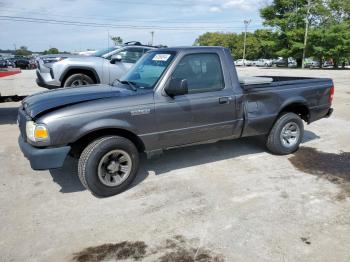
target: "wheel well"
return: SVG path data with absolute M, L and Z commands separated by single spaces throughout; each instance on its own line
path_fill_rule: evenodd
M 76 68 L 72 68 L 74 69 L 69 69 L 65 74 L 62 80 L 61 81 L 61 86 L 63 87 L 64 84 L 68 77 L 69 77 L 74 74 L 84 74 L 90 77 L 94 82 L 96 85 L 99 82 L 96 75 L 95 74 L 92 70 L 86 69 Z
M 86 147 L 89 144 L 93 141 L 100 137 L 112 135 L 115 136 L 120 136 L 128 139 L 132 142 L 133 142 L 139 152 L 144 152 L 145 148 L 144 144 L 140 138 L 138 136 L 131 132 L 123 129 L 113 128 L 108 128 L 110 129 L 106 129 L 94 131 L 89 133 L 78 139 L 78 140 L 71 144 L 72 149 L 70 154 L 76 157 L 79 157 L 81 153 Z
M 310 118 L 310 114 L 309 110 L 307 106 L 301 103 L 294 103 L 285 107 L 281 110 L 279 115 L 283 114 L 281 113 L 291 112 L 296 114 L 300 116 L 304 121 L 308 123 Z

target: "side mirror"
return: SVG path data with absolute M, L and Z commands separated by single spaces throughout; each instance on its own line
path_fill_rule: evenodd
M 122 60 L 122 56 L 118 54 L 113 56 L 112 55 L 110 63 L 113 64 L 115 64 L 117 62 L 121 62 Z
M 188 87 L 187 80 L 185 79 L 171 79 L 169 83 L 165 88 L 165 91 L 167 95 L 173 98 L 175 96 L 188 94 Z

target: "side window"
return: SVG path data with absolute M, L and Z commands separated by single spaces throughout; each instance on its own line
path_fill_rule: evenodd
M 145 51 L 141 48 L 130 48 L 119 52 L 118 54 L 122 56 L 122 62 L 129 63 L 136 63 L 142 56 L 144 52 Z
M 172 75 L 172 79 L 186 79 L 188 84 L 188 93 L 197 93 L 215 91 L 222 90 L 224 87 L 224 79 L 219 56 L 217 54 L 209 53 L 204 53 L 202 54 L 197 54 L 187 55 L 181 59 L 175 70 Z

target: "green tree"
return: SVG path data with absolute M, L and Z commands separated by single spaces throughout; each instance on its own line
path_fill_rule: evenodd
M 270 30 L 263 29 L 259 29 L 254 32 L 254 34 L 260 47 L 260 52 L 257 57 L 258 58 L 275 58 L 276 56 L 276 39 L 278 38 L 278 34 L 277 33 Z
M 304 47 L 304 37 L 306 20 L 309 24 L 309 39 L 306 50 L 306 55 L 318 57 L 320 60 L 327 59 L 332 59 L 337 63 L 348 58 L 349 34 L 350 1 L 348 0 L 283 0 L 273 0 L 270 4 L 264 7 L 260 10 L 261 16 L 264 20 L 264 25 L 272 27 L 276 34 L 276 54 L 286 58 L 291 56 L 297 59 L 298 65 L 301 64 L 302 55 Z M 307 12 L 308 7 L 311 10 L 307 16 Z
M 244 33 L 239 34 L 235 33 L 208 32 L 199 36 L 195 41 L 194 45 L 207 46 L 222 46 L 228 48 L 235 59 L 239 59 L 243 57 Z M 255 33 L 247 33 L 246 48 L 246 59 L 255 59 L 259 57 L 263 54 L 262 48 L 260 42 Z
M 50 49 L 44 51 L 43 53 L 44 55 L 51 54 L 59 54 L 60 53 L 58 49 L 53 47 L 54 48 L 50 48 Z
M 333 60 L 335 68 L 342 63 L 350 59 L 350 1 L 338 0 L 327 0 L 322 3 L 323 4 L 318 6 L 318 14 L 314 17 L 318 22 L 316 26 L 314 26 L 310 32 L 310 52 L 322 62 L 325 60 Z
M 333 23 L 329 25 L 314 29 L 310 33 L 311 52 L 317 57 L 319 61 L 323 62 L 325 60 L 333 60 L 334 67 L 338 67 L 338 65 L 344 63 L 345 61 L 350 59 L 350 22 L 342 22 L 340 23 Z
M 112 41 L 113 41 L 115 45 L 119 45 L 123 44 L 123 41 L 121 37 L 119 36 L 112 36 L 110 37 Z
M 28 50 L 29 49 L 25 46 L 21 46 L 20 48 L 16 50 L 15 54 L 18 55 L 23 56 L 27 56 L 32 54 L 32 52 Z
M 260 10 L 261 17 L 264 19 L 264 25 L 271 27 L 275 30 L 277 34 L 276 43 L 277 55 L 285 58 L 292 57 L 296 58 L 298 65 L 301 65 L 302 55 L 304 44 L 305 20 L 307 13 L 307 7 L 308 3 L 307 0 L 296 0 L 292 1 L 288 0 L 273 0 L 271 4 L 264 7 Z M 310 13 L 314 13 L 314 7 L 310 12 Z M 313 0 L 318 1 L 320 0 Z
M 59 52 L 59 50 L 58 49 L 53 47 L 54 48 L 50 48 L 48 51 L 49 54 L 58 54 Z

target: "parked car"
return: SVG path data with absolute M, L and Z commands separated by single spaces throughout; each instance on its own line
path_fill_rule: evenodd
M 0 68 L 7 68 L 7 61 L 4 59 L 0 58 Z
M 6 59 L 7 65 L 7 67 L 13 68 L 16 67 L 16 66 L 12 59 L 8 58 L 10 59 Z
M 13 57 L 12 58 L 8 58 L 7 60 L 8 62 L 8 66 L 13 67 L 13 68 L 16 67 L 15 61 L 17 60 Z
M 297 67 L 297 62 L 292 58 L 288 58 L 288 59 L 280 57 L 281 58 L 279 58 L 275 60 L 273 60 L 272 65 L 276 66 L 277 67 L 287 67 L 292 68 Z
M 319 68 L 320 66 L 320 62 L 318 61 L 312 60 L 314 59 L 308 59 L 308 58 L 304 60 L 304 67 L 307 68 Z
M 333 68 L 334 67 L 334 63 L 331 61 L 325 61 L 323 64 L 323 68 Z
M 119 78 L 146 52 L 155 48 L 156 47 L 143 45 L 138 42 L 130 42 L 122 46 L 117 46 L 104 49 L 97 51 L 92 55 L 88 56 L 70 55 L 65 54 L 57 55 L 50 55 L 41 57 L 38 61 L 37 78 L 37 85 L 50 89 L 54 89 L 62 87 L 74 87 L 82 85 L 99 84 L 111 84 L 115 79 Z
M 239 59 L 234 62 L 236 66 L 250 66 L 252 65 L 252 61 L 251 61 L 244 59 Z
M 30 58 L 29 61 L 28 69 L 36 69 L 37 67 L 37 63 L 35 58 Z
M 263 135 L 267 135 L 266 146 L 272 153 L 282 155 L 293 153 L 298 149 L 304 134 L 303 120 L 308 124 L 332 114 L 331 104 L 333 99 L 334 89 L 332 80 L 323 78 L 283 77 L 279 76 L 239 78 L 229 50 L 221 47 L 187 47 L 182 48 L 166 48 L 147 52 L 135 65 L 131 70 L 112 86 L 106 85 L 94 85 L 39 93 L 25 98 L 20 106 L 18 120 L 20 132 L 19 143 L 21 150 L 29 160 L 32 168 L 36 170 L 60 168 L 69 153 L 79 158 L 78 173 L 82 184 L 94 194 L 100 196 L 110 196 L 124 191 L 135 179 L 139 165 L 139 152 L 146 152 L 149 156 L 167 149 L 191 144 L 224 139 Z
M 15 57 L 15 58 L 14 62 L 16 67 L 23 69 L 29 69 L 30 67 L 30 60 L 28 58 L 24 57 Z
M 255 61 L 255 65 L 259 67 L 271 67 L 272 65 L 272 60 L 268 59 L 260 59 Z

